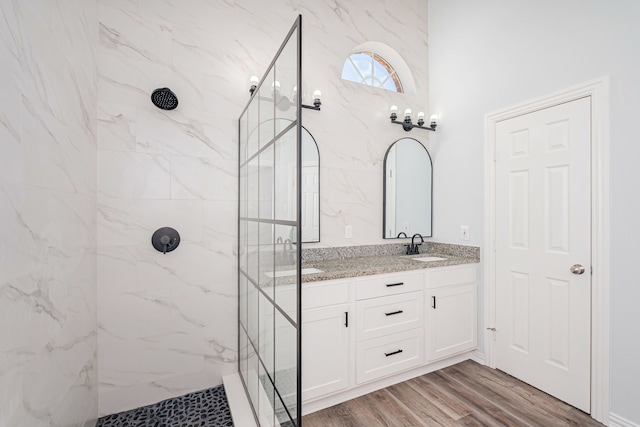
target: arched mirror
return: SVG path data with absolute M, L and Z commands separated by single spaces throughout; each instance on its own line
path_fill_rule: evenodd
M 403 138 L 392 144 L 385 155 L 384 170 L 384 181 L 383 238 L 397 238 L 402 233 L 409 237 L 416 233 L 420 233 L 424 237 L 432 237 L 432 163 L 430 155 L 424 146 L 418 141 L 412 138 Z
M 302 130 L 301 152 L 302 150 L 302 184 L 301 188 L 302 208 L 302 243 L 320 242 L 320 224 L 319 189 L 320 185 L 319 150 L 316 141 L 308 130 L 303 125 Z
M 259 156 L 259 168 L 261 172 L 260 188 L 258 200 L 265 202 L 269 207 L 273 199 L 274 212 L 265 216 L 274 215 L 276 219 L 294 219 L 296 214 L 297 190 L 295 183 L 291 185 L 296 176 L 296 151 L 294 147 L 296 141 L 294 132 L 289 132 L 281 136 L 274 150 L 266 151 Z M 309 131 L 303 126 L 301 139 L 302 173 L 301 199 L 302 207 L 302 243 L 320 242 L 320 218 L 319 197 L 320 185 L 319 150 L 315 140 Z M 261 125 L 259 139 L 265 141 L 286 130 L 292 121 L 285 119 L 278 119 L 274 121 L 267 121 Z M 284 226 L 275 226 L 275 243 L 292 244 L 296 242 L 295 228 Z M 274 164 L 278 165 L 274 171 Z

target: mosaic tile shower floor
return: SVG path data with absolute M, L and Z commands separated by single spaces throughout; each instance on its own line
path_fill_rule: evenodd
M 223 384 L 216 387 L 170 399 L 151 405 L 120 413 L 109 415 L 99 419 L 96 427 L 234 427 Z

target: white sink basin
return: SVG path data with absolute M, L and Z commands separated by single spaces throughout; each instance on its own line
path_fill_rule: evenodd
M 295 276 L 297 272 L 294 268 L 293 270 L 288 270 L 276 271 L 275 274 L 271 273 L 265 273 L 266 276 L 270 278 L 279 278 L 284 277 Z M 318 273 L 322 273 L 323 271 L 319 269 L 315 268 L 302 268 L 302 275 Z
M 428 256 L 424 257 L 412 258 L 414 260 L 422 262 L 429 262 L 446 260 L 446 258 L 437 257 L 433 256 Z

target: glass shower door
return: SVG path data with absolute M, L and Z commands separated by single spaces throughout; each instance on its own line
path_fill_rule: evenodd
M 301 281 L 300 252 L 301 233 L 300 202 L 301 139 L 300 106 L 297 89 L 300 85 L 301 17 L 298 17 L 239 119 L 239 272 L 239 371 L 259 426 L 300 426 L 301 401 L 300 348 L 300 285 Z

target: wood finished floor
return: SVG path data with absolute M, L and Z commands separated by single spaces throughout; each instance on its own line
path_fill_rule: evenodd
M 587 414 L 543 392 L 500 371 L 482 366 L 471 360 L 386 388 L 303 417 L 303 427 L 407 427 L 438 426 L 541 426 L 545 427 L 576 426 L 603 426 Z

